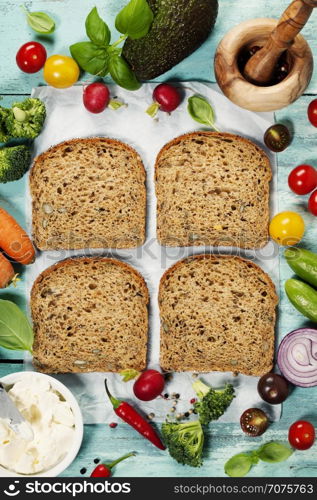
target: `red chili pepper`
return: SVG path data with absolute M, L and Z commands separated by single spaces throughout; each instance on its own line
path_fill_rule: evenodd
M 127 423 L 143 436 L 151 442 L 157 447 L 162 450 L 165 450 L 166 448 L 157 434 L 153 428 L 148 421 L 143 418 L 130 404 L 124 401 L 119 400 L 113 397 L 110 393 L 107 386 L 107 380 L 105 380 L 105 386 L 107 394 L 113 406 L 115 412 L 121 419 Z
M 93 471 L 90 477 L 110 477 L 112 474 L 112 469 L 115 465 L 129 457 L 134 456 L 136 456 L 135 455 L 134 451 L 130 453 L 125 455 L 116 460 L 109 464 L 99 464 Z

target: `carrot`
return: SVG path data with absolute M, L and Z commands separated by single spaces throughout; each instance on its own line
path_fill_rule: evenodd
M 2 208 L 0 208 L 0 246 L 9 257 L 22 264 L 29 264 L 33 262 L 35 258 L 35 251 L 32 243 L 26 232 L 21 227 L 11 215 Z
M 0 253 L 0 288 L 4 288 L 8 286 L 14 278 L 15 276 L 15 272 L 13 267 L 9 260 L 4 256 Z

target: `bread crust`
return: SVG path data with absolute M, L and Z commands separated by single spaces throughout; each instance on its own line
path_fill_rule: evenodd
M 94 371 L 110 371 L 114 372 L 129 368 L 129 361 L 117 361 L 104 359 L 105 353 L 101 359 L 91 360 L 85 344 L 78 348 L 74 355 L 66 346 L 66 355 L 65 352 L 65 342 L 66 337 L 64 337 L 62 348 L 59 359 L 51 359 L 51 355 L 44 354 L 48 348 L 58 351 L 59 345 L 57 341 L 54 347 L 51 340 L 43 339 L 43 333 L 45 330 L 42 317 L 42 324 L 37 318 L 37 314 L 41 301 L 41 285 L 44 279 L 54 274 L 55 271 L 62 268 L 66 269 L 79 264 L 83 264 L 110 263 L 130 273 L 134 278 L 142 293 L 142 304 L 146 311 L 140 320 L 140 336 L 145 334 L 146 338 L 142 340 L 138 354 L 139 363 L 137 367 L 134 359 L 131 363 L 134 369 L 141 371 L 146 368 L 146 357 L 148 341 L 148 314 L 149 292 L 145 281 L 143 277 L 138 271 L 128 264 L 113 258 L 103 257 L 76 257 L 66 259 L 55 264 L 44 270 L 37 278 L 33 284 L 31 292 L 31 307 L 32 317 L 34 324 L 34 348 L 33 352 L 34 356 L 33 361 L 34 365 L 40 372 L 47 373 L 82 373 Z M 77 364 L 73 360 L 81 356 L 88 357 L 88 361 Z M 56 319 L 56 329 L 63 329 Z M 104 323 L 97 323 L 95 330 L 100 326 L 104 327 Z M 68 320 L 67 325 L 72 326 L 72 322 Z M 97 333 L 95 333 L 96 343 L 97 346 Z M 111 350 L 114 351 L 114 344 Z M 92 333 L 87 330 L 88 334 Z
M 61 243 L 52 242 L 48 243 L 51 239 L 50 235 L 46 235 L 46 239 L 41 236 L 41 222 L 39 210 L 35 209 L 35 201 L 38 195 L 35 183 L 39 181 L 36 178 L 38 170 L 51 154 L 59 151 L 65 148 L 78 145 L 94 147 L 104 146 L 115 147 L 129 153 L 135 158 L 136 162 L 137 168 L 143 180 L 138 193 L 140 200 L 139 206 L 142 212 L 142 233 L 139 241 L 135 242 L 131 235 L 131 241 L 120 238 L 116 244 L 110 245 L 102 245 L 103 248 L 131 248 L 142 245 L 145 241 L 146 221 L 146 199 L 147 197 L 145 184 L 146 182 L 146 172 L 141 158 L 137 151 L 129 145 L 119 140 L 105 137 L 93 137 L 91 138 L 81 138 L 71 139 L 52 146 L 47 150 L 37 156 L 34 160 L 30 171 L 29 182 L 32 200 L 33 236 L 35 244 L 41 250 L 82 249 L 86 247 L 82 244 L 73 244 L 71 243 L 66 245 L 64 241 Z M 88 239 L 90 248 L 99 248 L 102 246 L 91 242 L 95 235 L 90 235 Z M 96 235 L 98 239 L 103 236 L 101 229 L 101 235 Z
M 162 323 L 162 306 L 161 308 L 162 297 L 166 283 L 176 270 L 180 269 L 188 263 L 194 261 L 198 262 L 204 260 L 217 260 L 221 259 L 234 260 L 252 267 L 263 278 L 265 278 L 265 282 L 268 284 L 272 298 L 271 308 L 272 308 L 273 319 L 271 335 L 274 337 L 274 333 L 276 316 L 275 309 L 278 303 L 278 298 L 275 286 L 269 275 L 262 270 L 258 265 L 251 261 L 242 257 L 223 254 L 200 254 L 188 257 L 177 262 L 168 269 L 162 276 L 160 281 L 158 297 L 160 311 L 161 329 L 161 357 L 160 362 L 162 370 L 166 371 L 183 371 L 179 365 L 175 368 L 175 361 L 172 370 L 169 367 L 164 358 L 165 349 L 162 349 L 163 346 L 162 341 L 166 335 Z M 241 373 L 252 376 L 260 376 L 268 372 L 273 368 L 274 346 L 274 339 L 273 342 L 273 347 L 265 366 L 260 368 L 256 367 L 250 369 L 246 367 L 242 370 L 232 369 L 234 373 Z M 191 366 L 190 371 L 206 372 L 211 371 L 230 371 L 228 367 L 224 368 L 221 364 L 213 363 L 214 364 L 207 369 L 203 369 L 199 366 Z M 168 317 L 163 318 L 168 320 Z M 186 339 L 183 340 L 186 344 Z
M 209 236 L 206 243 L 197 238 L 198 241 L 188 241 L 187 237 L 178 237 L 177 232 L 180 231 L 180 227 L 176 226 L 176 233 L 175 240 L 162 235 L 162 228 L 164 228 L 164 222 L 159 222 L 162 215 L 160 209 L 160 202 L 165 201 L 164 195 L 160 197 L 161 187 L 158 174 L 159 174 L 160 164 L 163 156 L 168 153 L 171 148 L 180 144 L 184 141 L 192 139 L 198 139 L 204 137 L 211 137 L 213 138 L 243 144 L 260 154 L 265 168 L 266 176 L 265 180 L 264 193 L 269 199 L 269 184 L 272 179 L 272 171 L 270 161 L 266 153 L 258 146 L 250 140 L 235 134 L 218 132 L 200 131 L 184 134 L 175 138 L 164 146 L 160 151 L 157 156 L 155 164 L 155 188 L 157 200 L 157 237 L 161 245 L 166 246 L 177 246 L 181 247 L 186 246 L 233 246 L 247 249 L 262 248 L 267 244 L 269 237 L 268 233 L 269 213 L 269 206 L 265 208 L 266 220 L 266 238 L 262 234 L 257 236 L 257 243 L 251 245 L 241 239 L 233 244 L 230 237 L 230 229 L 228 232 L 229 242 L 226 241 L 225 234 L 219 233 L 220 242 L 214 236 Z M 193 222 L 193 231 L 198 231 Z M 170 183 L 173 184 L 173 178 Z M 185 211 L 190 209 L 186 207 Z

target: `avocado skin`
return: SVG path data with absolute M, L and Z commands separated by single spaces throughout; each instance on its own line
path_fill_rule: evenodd
M 122 54 L 133 70 L 139 80 L 150 80 L 166 72 L 193 52 L 206 40 L 216 21 L 218 10 L 218 0 L 147 0 L 154 14 L 154 20 L 148 35 L 138 40 L 127 39 L 124 45 Z

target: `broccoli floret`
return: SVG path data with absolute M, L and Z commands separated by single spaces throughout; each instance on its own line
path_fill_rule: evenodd
M 7 143 L 10 138 L 8 134 L 5 121 L 6 121 L 8 110 L 2 107 L 0 107 L 0 143 Z
M 162 425 L 162 434 L 165 443 L 171 456 L 178 462 L 184 465 L 188 465 L 194 467 L 198 467 L 202 465 L 202 453 L 204 441 L 204 434 L 199 420 L 182 423 L 167 422 Z
M 193 383 L 193 387 L 199 399 L 194 405 L 194 409 L 199 415 L 200 420 L 203 425 L 207 425 L 210 421 L 219 419 L 230 405 L 235 395 L 233 386 L 227 383 L 223 390 L 215 390 L 207 385 L 200 380 L 198 380 Z
M 46 109 L 44 104 L 39 98 L 28 98 L 21 102 L 13 103 L 12 108 L 8 110 L 7 116 L 5 120 L 5 124 L 9 135 L 15 138 L 23 138 L 34 139 L 39 135 L 42 129 L 46 115 Z
M 17 146 L 7 147 L 0 149 L 0 182 L 3 183 L 14 181 L 20 179 L 24 174 L 27 170 L 30 164 L 31 156 L 30 150 L 27 146 L 23 145 L 19 145 Z

